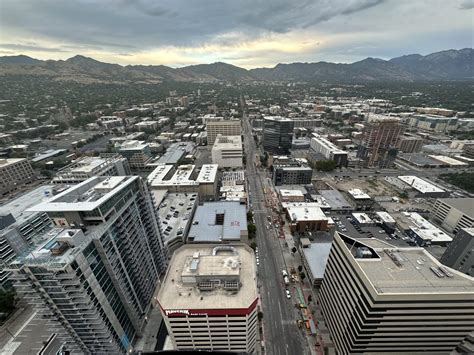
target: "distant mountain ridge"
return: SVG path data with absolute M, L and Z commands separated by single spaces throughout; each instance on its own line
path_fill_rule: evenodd
M 474 80 L 473 55 L 473 48 L 466 48 L 458 50 L 447 50 L 426 55 L 414 54 L 406 55 L 387 60 L 370 57 L 360 61 L 348 64 L 324 62 L 279 64 L 272 68 L 257 68 L 248 70 L 229 64 L 220 62 L 188 66 L 180 68 L 173 68 L 162 65 L 129 65 L 125 66 L 101 62 L 94 59 L 79 55 L 73 57 L 66 60 L 38 60 L 24 55 L 0 57 L 0 76 L 7 75 L 19 75 L 48 76 L 56 80 L 74 81 L 85 83 L 103 82 L 108 83 L 158 83 L 164 81 L 300 81 L 352 82 L 385 81 L 456 80 Z

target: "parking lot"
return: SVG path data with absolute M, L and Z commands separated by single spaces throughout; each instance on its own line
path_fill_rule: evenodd
M 403 238 L 407 238 L 403 232 L 399 230 L 395 231 L 396 237 L 393 237 L 386 233 L 381 227 L 377 225 L 373 226 L 360 226 L 350 214 L 345 215 L 335 215 L 331 216 L 336 224 L 336 230 L 351 237 L 356 238 L 376 238 L 387 242 L 395 246 L 402 247 L 408 247 L 409 245 L 406 240 L 403 240 Z

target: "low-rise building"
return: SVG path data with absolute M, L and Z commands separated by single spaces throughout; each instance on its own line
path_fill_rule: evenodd
M 366 193 L 362 190 L 357 188 L 354 188 L 347 191 L 352 200 L 355 204 L 356 205 L 356 209 L 360 209 L 364 210 L 369 209 L 373 205 L 374 201 L 371 197 L 371 196 Z
M 86 180 L 94 176 L 122 176 L 131 175 L 129 164 L 127 159 L 119 155 L 113 155 L 106 157 L 84 157 L 77 160 L 71 164 L 59 170 L 51 181 L 55 184 L 77 184 Z
M 375 225 L 375 221 L 373 221 L 370 217 L 370 216 L 365 213 L 352 213 L 352 216 L 357 224 L 364 227 L 371 226 Z
M 424 179 L 420 178 L 416 176 L 398 176 L 398 179 L 404 183 L 417 192 L 415 196 L 424 197 L 440 197 L 449 196 L 449 192 Z
M 28 160 L 24 158 L 12 158 L 10 159 L 0 159 L 0 195 L 3 195 L 13 191 L 24 185 L 33 181 L 36 179 L 34 172 Z
M 300 190 L 295 190 L 281 189 L 279 190 L 280 202 L 303 202 L 305 201 L 305 197 L 302 191 Z
M 428 221 L 416 212 L 403 212 L 402 214 L 406 216 L 409 221 L 409 226 L 405 231 L 409 237 L 410 236 L 417 245 L 421 246 L 432 245 L 430 244 L 445 245 L 452 241 L 452 237 Z
M 247 213 L 245 205 L 234 201 L 220 201 L 218 202 L 207 202 L 197 207 L 194 217 L 192 225 L 188 234 L 188 243 L 228 243 L 241 241 L 248 242 L 247 217 Z
M 173 348 L 179 351 L 194 351 L 198 350 L 225 351 L 244 353 L 255 353 L 257 345 L 257 332 L 258 328 L 257 311 L 258 295 L 255 257 L 251 248 L 242 244 L 219 246 L 206 244 L 200 245 L 193 244 L 184 246 L 175 251 L 157 297 L 163 318 L 171 338 Z
M 305 247 L 300 250 L 302 257 L 302 261 L 309 279 L 313 286 L 319 286 L 323 280 L 327 261 L 330 253 L 332 242 L 319 242 L 317 243 L 310 243 L 308 247 Z
M 274 165 L 272 174 L 273 178 L 273 182 L 275 186 L 286 185 L 304 185 L 311 184 L 313 170 L 307 166 L 294 166 L 278 165 Z
M 327 231 L 331 226 L 329 217 L 327 217 L 321 209 L 318 203 L 289 203 L 281 203 L 286 212 L 286 218 L 289 222 L 289 225 L 291 232 L 297 232 L 301 233 L 315 231 Z
M 241 136 L 224 136 L 220 135 L 217 136 L 211 151 L 212 159 L 213 164 L 218 164 L 222 168 L 242 168 L 243 162 L 243 153 L 242 140 Z

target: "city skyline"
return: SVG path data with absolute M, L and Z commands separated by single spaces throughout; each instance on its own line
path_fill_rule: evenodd
M 1 6 L 0 55 L 24 54 L 40 59 L 66 59 L 78 53 L 102 61 L 121 64 L 162 64 L 174 67 L 221 61 L 246 68 L 272 67 L 279 63 L 326 61 L 348 63 L 371 57 L 386 59 L 413 53 L 427 54 L 441 50 L 472 47 L 472 15 L 473 1 L 426 1 L 413 3 L 377 0 L 349 1 L 260 2 L 256 3 L 244 2 L 234 3 L 205 1 L 199 7 L 186 5 L 182 2 L 165 2 L 158 5 L 148 0 L 130 1 L 121 0 L 104 2 L 80 1 L 57 3 L 51 1 L 33 2 L 4 1 Z

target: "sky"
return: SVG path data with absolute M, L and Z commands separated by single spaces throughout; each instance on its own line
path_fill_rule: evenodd
M 474 25 L 474 0 L 159 0 L 0 0 L 0 56 L 24 54 L 39 59 L 65 59 L 79 54 L 109 63 L 166 65 L 174 67 L 221 61 L 246 68 L 272 67 L 279 63 L 326 61 L 348 63 L 371 57 L 386 59 L 413 53 L 427 54 L 441 50 L 473 47 Z

